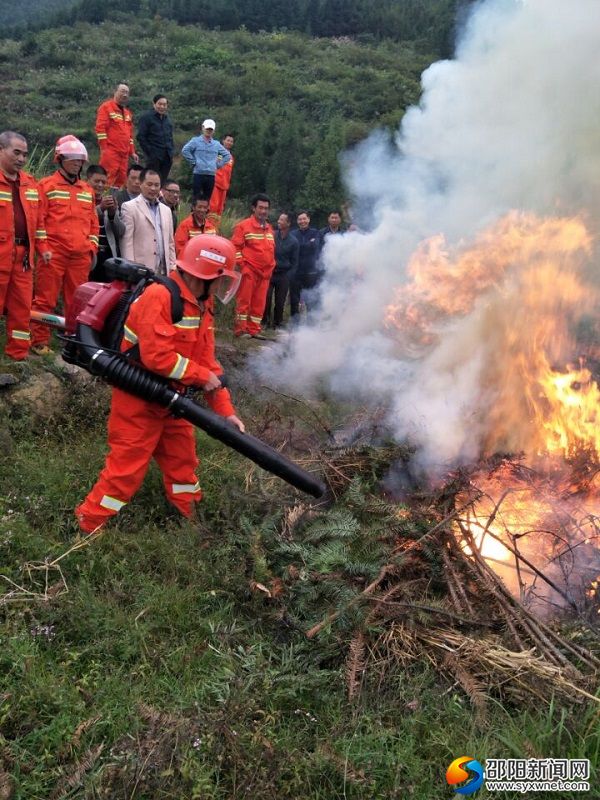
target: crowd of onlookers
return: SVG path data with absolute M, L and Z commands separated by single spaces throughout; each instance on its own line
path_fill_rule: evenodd
M 234 136 L 228 132 L 221 141 L 215 138 L 216 121 L 205 118 L 201 133 L 186 142 L 180 154 L 193 168 L 190 213 L 179 219 L 181 188 L 170 175 L 174 153 L 173 126 L 168 113 L 168 99 L 160 93 L 153 98 L 153 108 L 140 116 L 136 136 L 140 151 L 135 147 L 133 114 L 129 109 L 129 86 L 119 83 L 112 97 L 98 106 L 96 132 L 100 153 L 99 164 L 89 164 L 86 146 L 73 134 L 59 137 L 54 151 L 55 173 L 37 181 L 23 170 L 28 156 L 26 139 L 11 130 L 0 134 L 0 298 L 6 318 L 7 355 L 20 361 L 31 350 L 38 354 L 50 353 L 50 331 L 40 318 L 55 311 L 60 295 L 67 311 L 77 286 L 88 280 L 110 280 L 104 265 L 109 258 L 121 257 L 140 263 L 165 276 L 173 269 L 190 239 L 202 234 L 218 235 L 232 175 Z M 260 193 L 251 200 L 251 215 L 237 224 L 232 235 L 241 282 L 236 302 L 234 332 L 236 336 L 262 338 L 262 327 L 280 328 L 284 323 L 284 309 L 289 296 L 291 319 L 297 317 L 303 305 L 308 310 L 318 302 L 318 286 L 323 274 L 321 252 L 328 237 L 343 232 L 341 212 L 332 210 L 325 229 L 312 228 L 308 211 L 299 212 L 294 229 L 290 213 L 280 213 L 274 230 L 269 221 L 270 199 Z

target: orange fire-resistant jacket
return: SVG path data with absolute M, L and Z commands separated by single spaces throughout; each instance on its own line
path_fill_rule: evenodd
M 176 255 L 179 256 L 189 239 L 201 234 L 216 234 L 217 232 L 213 222 L 207 216 L 203 228 L 199 228 L 196 224 L 192 215 L 188 215 L 178 226 L 174 238 Z
M 42 224 L 40 228 L 45 230 L 45 238 L 40 239 L 39 250 L 43 252 L 57 250 L 64 253 L 96 253 L 98 248 L 99 221 L 96 211 L 93 189 L 88 184 L 80 179 L 71 184 L 60 172 L 55 173 L 41 180 L 39 186 Z
M 236 225 L 231 240 L 236 248 L 236 262 L 239 268 L 248 267 L 260 275 L 269 275 L 275 267 L 275 246 L 273 230 L 268 221 L 263 228 L 255 217 L 251 216 Z
M 121 106 L 113 99 L 109 99 L 100 105 L 97 111 L 96 126 L 96 133 L 101 154 L 107 148 L 123 155 L 135 155 L 135 148 L 133 140 L 133 114 L 128 108 Z
M 21 172 L 19 182 L 19 193 L 26 218 L 29 244 L 29 261 L 33 265 L 35 251 L 46 238 L 46 233 L 43 226 L 38 185 L 34 178 L 26 172 Z M 14 216 L 13 207 L 12 184 L 0 170 L 0 261 L 3 265 L 12 263 L 14 247 Z
M 215 188 L 227 191 L 230 186 L 235 159 L 231 154 L 231 160 L 221 168 L 217 168 L 215 176 Z M 218 156 L 217 161 L 217 167 L 221 159 L 222 161 L 222 156 Z
M 200 386 L 209 379 L 209 371 L 220 376 L 223 371 L 215 356 L 213 300 L 209 299 L 202 310 L 178 273 L 174 271 L 168 276 L 179 285 L 183 302 L 183 318 L 177 323 L 172 322 L 171 307 L 171 294 L 167 288 L 159 284 L 151 284 L 132 305 L 125 325 L 122 351 L 138 344 L 141 363 L 150 371 L 174 381 L 176 385 L 191 386 Z M 223 416 L 235 414 L 228 390 L 220 389 L 206 394 L 207 402 L 214 411 Z

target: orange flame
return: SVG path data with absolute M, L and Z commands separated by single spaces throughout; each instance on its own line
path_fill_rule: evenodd
M 553 574 L 564 570 L 567 562 L 584 571 L 581 553 L 592 554 L 591 561 L 599 558 L 596 516 L 600 511 L 600 449 L 600 390 L 584 362 L 581 341 L 582 323 L 589 325 L 596 348 L 600 351 L 600 332 L 591 321 L 599 316 L 600 296 L 589 276 L 593 240 L 581 218 L 540 218 L 533 214 L 511 212 L 471 242 L 449 247 L 441 234 L 419 245 L 408 264 L 409 284 L 398 289 L 385 314 L 384 325 L 394 338 L 401 357 L 427 357 L 443 340 L 445 347 L 441 351 L 460 382 L 461 359 L 466 360 L 469 346 L 476 352 L 479 384 L 486 416 L 475 421 L 482 434 L 481 455 L 486 458 L 500 452 L 523 456 L 525 463 L 542 471 L 523 478 L 513 464 L 473 479 L 481 495 L 461 521 L 472 542 L 517 596 L 540 586 L 539 576 L 515 556 L 515 550 L 534 566 Z M 583 457 L 587 467 L 575 475 L 567 465 Z

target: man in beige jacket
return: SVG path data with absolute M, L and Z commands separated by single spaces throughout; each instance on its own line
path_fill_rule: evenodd
M 175 265 L 175 252 L 172 215 L 168 207 L 159 202 L 160 184 L 160 177 L 158 173 L 146 168 L 141 174 L 141 194 L 134 199 L 123 203 L 121 210 L 125 231 L 120 243 L 121 255 L 125 258 L 144 265 L 163 275 L 167 274 Z

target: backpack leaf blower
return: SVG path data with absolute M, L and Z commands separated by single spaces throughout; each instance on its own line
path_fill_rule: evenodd
M 124 325 L 131 303 L 151 282 L 160 282 L 168 288 L 172 296 L 172 312 L 175 317 L 179 314 L 179 299 L 173 295 L 172 281 L 157 275 L 147 267 L 122 259 L 110 259 L 104 265 L 115 277 L 111 283 L 85 283 L 77 288 L 65 324 L 64 346 L 62 356 L 67 363 L 75 364 L 126 392 L 169 409 L 174 416 L 181 417 L 293 486 L 317 498 L 324 494 L 326 486 L 314 476 L 259 439 L 247 433 L 242 433 L 224 418 L 204 407 L 171 386 L 167 380 L 130 361 L 119 349 Z

